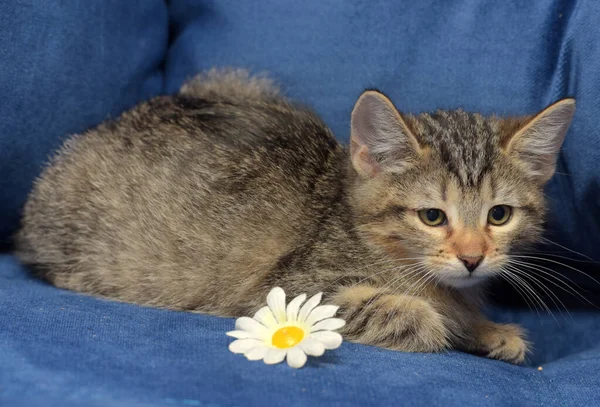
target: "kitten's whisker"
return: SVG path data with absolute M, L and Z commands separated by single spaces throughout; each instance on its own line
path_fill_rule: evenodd
M 422 264 L 422 267 L 420 267 L 412 271 L 411 272 L 411 278 L 415 276 L 418 276 L 424 269 L 426 273 L 425 276 L 427 275 L 427 266 L 424 264 Z M 388 292 L 385 292 L 386 295 L 396 295 L 396 293 L 400 287 L 399 286 Z M 377 312 L 383 307 L 383 304 L 382 304 L 374 311 Z M 406 295 L 406 293 L 402 293 L 401 295 Z M 400 281 L 397 278 L 396 282 Z M 383 293 L 378 296 L 379 298 Z M 411 297 L 414 298 L 416 297 Z
M 593 303 L 587 298 L 579 292 L 572 286 L 557 276 L 558 275 L 565 278 L 578 287 L 576 288 L 582 289 L 577 284 L 567 277 L 561 275 L 556 271 L 546 267 L 539 265 L 535 265 L 528 263 L 514 260 L 510 260 L 509 263 L 534 270 L 547 276 L 547 277 L 539 276 L 543 278 L 557 287 L 575 297 L 579 297 L 580 299 L 593 306 L 597 308 L 599 307 Z M 551 277 L 565 286 L 562 286 L 551 280 L 548 278 Z M 552 271 L 558 274 L 556 275 L 552 274 L 544 270 L 544 269 Z
M 398 267 L 388 270 L 391 273 L 395 272 L 399 274 L 393 278 L 392 281 L 397 281 L 403 278 L 407 278 L 414 274 L 418 272 L 418 270 L 424 266 L 423 262 L 419 262 L 405 267 L 403 266 Z M 385 291 L 389 283 L 381 289 Z
M 405 278 L 415 274 L 424 266 L 420 264 L 414 265 L 413 264 L 414 268 L 411 268 L 408 274 L 400 274 L 394 278 L 383 287 L 379 289 L 379 292 L 370 299 L 365 306 L 366 307 L 370 306 L 373 303 L 378 299 L 385 294 L 388 294 L 387 289 L 394 284 Z
M 563 309 L 571 319 L 573 319 L 571 314 L 565 305 L 555 293 L 546 285 L 543 282 L 529 274 L 521 272 L 519 273 L 516 271 L 519 269 L 515 269 L 512 271 L 518 274 L 527 279 L 540 288 L 542 292 L 548 296 L 553 303 L 556 309 L 563 315 Z
M 434 289 L 437 288 L 441 280 L 437 275 L 435 275 L 435 273 L 434 272 L 435 277 L 436 277 L 435 280 Z M 433 270 L 432 271 L 433 273 Z
M 362 278 L 358 281 L 350 286 L 348 287 L 354 287 L 360 284 L 365 281 L 373 278 L 379 275 L 386 273 L 391 272 L 391 269 L 387 268 L 393 266 L 393 264 L 389 263 L 385 264 L 383 264 L 383 269 L 375 273 L 371 274 L 368 275 Z M 348 275 L 344 275 L 328 285 L 327 288 L 333 284 L 338 282 L 340 279 L 349 277 Z M 366 268 L 368 267 L 362 267 L 364 268 L 362 269 Z
M 402 276 L 403 279 L 410 283 L 411 279 L 415 278 L 419 278 L 418 279 L 419 282 L 422 277 L 423 279 L 423 271 L 427 268 L 426 264 L 423 263 L 418 265 L 419 266 L 415 268 L 410 270 L 410 272 L 405 272 Z
M 412 295 L 414 297 L 418 297 L 432 281 L 434 281 L 436 278 L 435 274 L 431 272 L 431 270 L 426 271 L 428 277 L 415 291 Z
M 558 310 L 562 312 L 557 302 L 558 301 L 562 307 L 566 312 L 572 318 L 570 313 L 567 308 L 557 295 L 548 287 L 542 282 L 534 276 L 528 273 L 513 266 L 506 266 L 511 268 L 514 273 L 519 275 L 525 278 L 531 279 L 532 282 L 542 289 L 545 294 L 547 294 Z M 559 286 L 558 285 L 544 276 L 539 276 L 553 284 Z
M 426 271 L 427 267 L 423 267 L 420 271 L 421 271 L 420 275 L 416 281 L 411 282 L 410 286 L 405 289 L 402 295 L 406 295 L 411 296 L 414 291 L 414 290 L 422 281 L 428 277 L 428 272 Z
M 570 252 L 574 254 L 576 254 L 589 260 L 594 261 L 594 259 L 584 254 L 571 249 L 567 247 L 561 245 L 545 237 L 542 237 L 541 240 L 559 247 Z
M 510 270 L 505 267 L 506 275 L 511 277 L 515 283 L 516 283 L 520 286 L 533 302 L 536 306 L 536 310 L 538 305 L 540 310 L 544 311 L 544 304 L 545 304 L 537 294 L 522 278 L 518 276 Z M 538 316 L 540 316 L 538 312 Z
M 570 278 L 567 276 L 554 269 L 541 264 L 539 264 L 522 260 L 509 259 L 509 263 L 519 264 L 525 266 L 530 267 L 534 267 L 538 270 L 544 270 L 546 274 L 547 274 L 555 279 L 567 284 L 563 279 L 567 280 L 580 290 L 585 292 L 586 290 L 580 286 Z
M 600 264 L 600 262 L 591 260 L 583 260 L 556 254 L 555 254 L 551 252 L 531 251 L 526 251 L 522 252 L 517 252 L 511 253 L 511 257 L 513 255 L 541 255 L 554 257 L 572 261 L 574 262 L 588 264 Z
M 379 290 L 377 294 L 372 297 L 365 305 L 364 307 L 366 308 L 370 306 L 374 303 L 380 298 L 385 295 L 391 294 L 388 290 L 389 288 L 394 286 L 402 281 L 402 276 L 397 276 L 383 288 Z M 383 304 L 380 304 L 377 308 L 373 310 L 373 313 L 377 313 L 383 306 Z M 395 290 L 391 291 L 394 292 Z
M 420 293 L 427 285 L 428 281 L 429 281 L 431 276 L 435 276 L 431 272 L 431 268 L 426 267 L 424 271 L 425 271 L 422 277 L 415 283 L 411 286 L 410 291 L 405 292 L 405 296 L 406 295 L 413 297 Z
M 390 292 L 386 291 L 381 291 L 376 295 L 367 303 L 365 307 L 369 306 L 384 295 L 393 295 L 396 289 L 395 289 Z M 399 278 L 395 278 L 397 279 L 394 279 L 392 284 L 387 287 L 390 288 L 388 287 L 393 287 L 399 283 L 401 283 L 401 279 Z M 379 312 L 385 304 L 380 304 L 372 311 L 374 314 Z
M 522 266 L 534 268 L 535 266 L 535 270 L 542 272 L 567 285 L 569 284 L 562 280 L 564 278 L 575 286 L 580 290 L 585 292 L 586 290 L 584 289 L 571 279 L 570 278 L 551 268 L 543 265 L 525 261 L 521 260 L 516 260 L 511 258 L 509 260 L 509 264 L 518 264 Z
M 503 267 L 502 269 L 501 267 L 499 275 L 513 287 L 523 299 L 530 310 L 532 312 L 534 312 L 534 309 L 532 308 L 532 304 L 535 309 L 535 311 L 538 315 L 538 319 L 540 316 L 538 309 L 536 305 L 530 303 L 530 299 L 524 295 L 524 293 L 520 287 L 513 281 L 509 278 L 510 276 Z
M 350 270 L 323 287 L 323 291 L 325 291 L 333 285 L 343 279 L 351 276 L 352 274 L 365 269 L 376 266 L 383 266 L 383 269 L 373 274 L 368 275 L 363 278 L 358 282 L 349 287 L 353 287 L 371 278 L 385 273 L 391 270 L 386 267 L 389 265 L 394 265 L 398 262 L 401 261 L 397 259 L 384 259 L 386 260 L 379 261 L 363 266 Z M 420 260 L 423 258 L 406 258 L 401 260 Z M 410 266 L 415 263 L 412 263 L 405 266 Z
M 539 312 L 542 307 L 538 308 L 539 303 L 528 291 L 524 289 L 521 283 L 517 280 L 515 278 L 512 272 L 511 272 L 505 268 L 501 271 L 503 271 L 503 277 L 517 289 L 519 293 L 522 297 L 528 304 L 530 301 L 536 312 L 541 319 Z
M 387 284 L 380 290 L 380 294 L 376 297 L 378 298 L 383 295 L 387 295 L 390 294 L 390 288 L 397 284 L 407 280 L 410 281 L 410 279 L 419 275 L 424 266 L 422 265 L 416 265 L 416 266 L 395 277 L 392 281 Z M 394 292 L 397 288 L 393 290 Z
M 600 282 L 588 274 L 576 268 L 558 261 L 541 257 L 534 256 L 512 255 L 511 256 L 511 257 L 520 258 L 532 259 L 544 261 L 556 264 L 570 269 L 582 274 L 595 282 L 595 283 L 600 285 Z
M 539 295 L 531 285 L 522 277 L 518 275 L 511 270 L 506 269 L 512 274 L 514 279 L 521 282 L 522 286 L 534 296 L 541 305 L 548 313 L 548 314 L 552 316 L 555 321 L 560 325 L 556 317 L 552 312 L 548 306 Z
M 426 277 L 425 281 L 422 283 L 426 285 L 428 281 L 431 281 L 432 277 L 436 277 L 434 275 L 430 275 L 430 273 L 426 268 L 424 269 L 419 269 L 420 271 L 425 270 L 425 274 L 417 281 L 421 281 L 424 277 Z M 400 295 L 406 295 L 410 297 L 412 298 L 410 299 L 414 299 L 417 297 L 413 294 L 407 294 L 408 290 L 404 290 L 406 291 Z M 391 295 L 395 295 L 399 287 L 388 293 Z M 410 286 L 413 288 L 414 284 Z M 376 310 L 377 312 L 381 306 Z
M 419 264 L 418 266 L 410 270 L 410 272 L 404 274 L 397 277 L 390 283 L 386 284 L 386 286 L 382 288 L 378 294 L 372 298 L 366 306 L 371 304 L 385 294 L 386 295 L 392 295 L 399 289 L 397 288 L 390 293 L 387 289 L 394 284 L 404 279 L 410 279 L 416 276 L 419 276 L 421 271 L 426 267 L 424 264 Z M 380 305 L 379 309 L 383 305 Z
M 394 264 L 394 265 L 400 260 L 394 259 L 383 259 L 385 260 L 378 261 L 364 265 L 364 266 L 359 267 L 346 271 L 346 275 L 343 276 L 334 281 L 334 282 L 349 275 L 365 269 L 379 265 L 383 265 L 388 266 L 386 265 Z

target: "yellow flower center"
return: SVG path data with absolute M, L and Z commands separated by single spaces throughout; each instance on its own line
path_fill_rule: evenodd
M 273 334 L 272 339 L 272 345 L 278 348 L 284 349 L 285 348 L 290 348 L 296 345 L 301 342 L 304 337 L 304 330 L 298 327 L 294 326 L 287 326 L 279 329 Z

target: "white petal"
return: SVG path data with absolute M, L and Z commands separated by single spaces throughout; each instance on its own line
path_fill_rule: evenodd
M 287 309 L 287 321 L 290 322 L 295 322 L 297 319 L 299 310 L 301 305 L 306 299 L 306 294 L 301 294 L 295 298 L 288 304 Z
M 339 333 L 330 331 L 322 331 L 313 333 L 308 337 L 319 341 L 324 344 L 325 349 L 336 349 L 341 345 L 342 341 L 342 337 Z
M 253 318 L 261 323 L 266 327 L 269 328 L 273 328 L 277 323 L 273 314 L 268 306 L 266 306 L 257 311 Z
M 274 287 L 270 292 L 267 297 L 267 303 L 272 312 L 276 319 L 280 323 L 284 323 L 286 320 L 286 314 L 285 293 L 282 288 L 278 287 Z
M 309 326 L 313 325 L 314 323 L 324 319 L 333 317 L 339 308 L 338 306 L 332 305 L 321 305 L 323 306 L 316 307 L 309 315 L 306 320 L 306 324 Z
M 229 350 L 234 353 L 244 353 L 248 351 L 253 348 L 263 344 L 263 342 L 256 339 L 239 339 L 232 342 L 229 346 Z
M 252 332 L 245 331 L 239 330 L 233 330 L 235 331 L 230 331 L 226 333 L 226 335 L 239 339 L 244 339 L 248 338 L 261 339 L 256 333 Z
M 342 327 L 346 324 L 344 320 L 339 318 L 329 318 L 321 321 L 317 323 L 311 327 L 311 332 L 315 332 L 323 330 L 334 330 L 338 329 Z
M 246 352 L 245 355 L 247 359 L 253 361 L 258 360 L 262 360 L 266 355 L 269 349 L 266 345 L 262 344 L 260 345 L 255 347 Z
M 279 363 L 283 361 L 287 353 L 286 349 L 273 348 L 269 348 L 267 353 L 265 357 L 264 358 L 264 363 L 267 364 L 275 364 Z
M 289 366 L 295 368 L 299 368 L 303 367 L 307 360 L 307 356 L 302 349 L 296 346 L 288 350 L 287 355 L 287 362 Z
M 300 322 L 304 322 L 310 313 L 320 302 L 322 297 L 322 293 L 318 293 L 309 299 L 302 307 L 299 313 L 298 320 Z
M 325 348 L 322 342 L 315 339 L 309 337 L 302 341 L 298 346 L 308 355 L 319 357 L 325 352 Z
M 236 330 L 241 330 L 249 332 L 254 333 L 260 336 L 266 335 L 267 331 L 266 327 L 257 321 L 251 318 L 247 317 L 241 317 L 237 319 L 235 324 Z

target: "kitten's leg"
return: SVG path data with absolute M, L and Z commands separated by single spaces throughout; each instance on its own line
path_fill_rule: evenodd
M 414 352 L 436 352 L 449 348 L 450 344 L 448 332 L 444 323 L 444 317 L 434 309 L 432 305 L 424 299 L 407 295 L 387 294 L 374 287 L 362 285 L 348 288 L 343 288 L 332 297 L 332 303 L 340 306 L 341 316 L 347 323 L 342 332 L 351 341 L 405 351 Z
M 482 354 L 490 358 L 501 360 L 512 363 L 518 364 L 522 363 L 529 349 L 530 344 L 525 339 L 525 332 L 520 326 L 513 324 L 500 324 L 482 319 L 473 323 L 472 330 L 472 334 L 467 338 L 463 338 L 457 347 L 471 353 Z

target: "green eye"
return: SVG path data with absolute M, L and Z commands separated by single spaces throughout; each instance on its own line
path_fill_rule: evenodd
M 498 205 L 491 208 L 488 214 L 488 223 L 496 226 L 500 226 L 506 224 L 510 219 L 512 215 L 512 207 L 505 205 Z
M 443 225 L 446 221 L 446 216 L 444 212 L 438 209 L 432 208 L 428 208 L 430 209 L 425 209 L 418 211 L 418 215 L 422 222 L 429 226 L 438 226 Z

